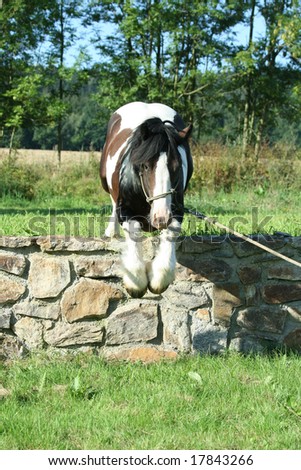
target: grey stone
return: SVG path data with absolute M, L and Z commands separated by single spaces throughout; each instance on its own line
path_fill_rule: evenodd
M 278 304 L 295 301 L 297 300 L 301 300 L 301 283 L 290 283 L 286 284 L 282 283 L 274 284 L 265 285 L 262 290 L 263 299 L 266 303 L 273 304 Z
M 51 302 L 39 301 L 32 299 L 31 301 L 27 300 L 19 303 L 14 306 L 14 313 L 18 315 L 46 319 L 58 320 L 60 313 L 60 306 L 58 302 Z
M 211 251 L 216 250 L 221 248 L 222 243 L 225 243 L 225 238 L 221 237 L 199 236 L 186 236 L 183 241 L 181 247 L 181 251 L 184 253 L 202 254 Z
M 268 339 L 250 335 L 242 335 L 244 336 L 234 338 L 230 341 L 229 350 L 243 353 L 248 354 L 262 354 L 266 352 L 275 348 L 278 344 L 277 340 L 272 338 Z
M 8 252 L 0 252 L 0 270 L 10 273 L 18 275 L 22 275 L 25 269 L 26 264 L 26 260 L 24 256 L 20 254 L 15 254 Z
M 0 308 L 0 329 L 9 329 L 10 327 L 12 313 L 11 309 L 5 308 Z
M 78 256 L 74 261 L 74 265 L 75 271 L 77 275 L 86 277 L 95 278 L 102 278 L 115 276 L 119 276 L 119 270 L 117 266 L 115 258 L 107 258 L 103 256 Z
M 26 287 L 24 283 L 21 279 L 10 276 L 3 274 L 2 276 L 0 273 L 0 303 L 14 302 L 20 298 L 24 294 Z
M 232 270 L 228 263 L 222 260 L 214 258 L 206 259 L 201 258 L 195 256 L 191 254 L 178 254 L 178 263 L 184 268 L 186 268 L 183 275 L 189 280 L 220 282 L 226 281 L 230 279 L 232 272 Z M 180 270 L 181 273 L 181 267 Z
M 32 237 L 12 236 L 0 236 L 0 247 L 7 248 L 22 248 L 32 246 L 36 244 L 36 237 Z
M 238 271 L 238 275 L 240 279 L 243 284 L 252 284 L 260 281 L 261 275 L 261 268 L 256 267 L 252 266 L 242 266 L 244 267 L 240 267 Z
M 237 239 L 232 239 L 232 244 L 235 254 L 240 258 L 250 256 L 260 255 L 264 255 L 272 258 L 274 256 L 269 254 L 261 248 L 254 245 L 248 242 Z M 276 237 L 273 237 L 269 235 L 251 235 L 248 237 L 259 243 L 270 248 L 275 251 L 277 251 L 285 245 L 285 241 Z
M 271 307 L 266 307 L 263 306 L 259 307 L 249 307 L 245 309 L 240 311 L 237 317 L 237 324 L 242 327 L 249 330 L 255 330 L 272 333 L 276 333 L 280 334 L 283 330 L 287 313 L 286 309 L 277 306 Z
M 199 283 L 193 283 L 186 281 L 180 281 L 172 285 L 162 294 L 164 299 L 170 303 L 176 306 L 184 307 L 188 309 L 192 309 L 207 305 L 208 301 L 208 298 L 205 287 Z
M 42 251 L 51 252 L 56 251 L 79 252 L 86 251 L 86 252 L 108 250 L 110 250 L 109 243 L 102 239 L 96 239 L 80 238 L 65 236 L 50 236 L 46 237 L 40 237 L 37 239 L 37 243 L 40 247 Z
M 45 255 L 36 254 L 31 257 L 31 262 L 28 281 L 28 284 L 32 295 L 37 298 L 53 298 L 58 296 L 67 286 L 71 280 L 69 261 L 66 258 L 49 256 Z
M 212 291 L 212 299 L 213 303 L 212 307 L 213 317 L 214 321 L 225 326 L 229 326 L 234 307 L 242 306 L 243 300 L 241 299 L 241 295 L 239 285 L 234 283 L 226 283 L 219 285 L 214 285 Z
M 191 347 L 190 333 L 189 324 L 189 318 L 188 313 L 185 309 L 178 310 L 167 308 L 163 308 L 161 312 L 163 325 L 163 340 L 165 345 L 171 345 L 179 351 L 186 352 L 190 351 Z
M 301 328 L 299 328 L 292 331 L 287 335 L 286 336 L 283 341 L 286 346 L 290 349 L 292 349 L 296 351 L 301 352 Z
M 301 280 L 301 268 L 294 265 L 291 265 L 287 263 L 278 263 L 277 265 L 271 266 L 269 268 L 267 272 L 267 275 L 268 279 L 278 279 L 282 280 L 299 281 Z
M 43 338 L 43 329 L 42 325 L 38 320 L 28 317 L 23 317 L 14 324 L 13 330 L 20 340 L 24 341 L 26 345 L 29 349 L 39 349 L 43 348 L 44 343 Z
M 78 282 L 67 289 L 64 293 L 61 303 L 62 312 L 67 321 L 71 323 L 80 320 L 87 318 L 103 318 L 107 315 L 110 303 L 113 300 L 118 300 L 124 297 L 123 292 L 116 286 L 102 281 L 83 278 Z
M 155 302 L 141 301 L 133 301 L 124 306 L 118 307 L 108 319 L 107 328 L 106 344 L 111 345 L 122 344 L 134 342 L 148 341 L 156 338 L 158 333 L 158 306 Z
M 89 344 L 99 344 L 103 341 L 104 327 L 101 322 L 93 321 L 83 321 L 83 322 L 71 324 L 62 322 L 47 326 L 44 333 L 44 339 L 47 344 L 53 347 L 65 347 Z
M 225 351 L 227 347 L 227 341 L 228 329 L 222 326 L 214 324 L 210 322 L 201 320 L 200 318 L 192 317 L 191 333 L 193 350 L 204 354 L 211 353 L 209 354 L 219 353 Z

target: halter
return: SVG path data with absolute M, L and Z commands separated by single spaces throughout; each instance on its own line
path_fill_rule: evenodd
M 146 199 L 147 203 L 151 204 L 153 201 L 158 199 L 163 198 L 176 192 L 176 188 L 172 188 L 168 191 L 155 196 L 151 197 L 148 196 L 146 191 L 143 179 L 143 171 L 141 170 L 140 169 L 139 174 L 140 180 L 142 189 Z

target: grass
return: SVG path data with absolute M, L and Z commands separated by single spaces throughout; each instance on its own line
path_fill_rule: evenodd
M 68 235 L 87 237 L 98 237 L 103 234 L 110 212 L 110 198 L 101 188 L 98 173 L 99 155 L 72 152 L 65 157 L 60 171 L 52 161 L 53 157 L 41 156 L 38 150 L 33 157 L 28 151 L 19 153 L 16 160 L 0 159 L 0 235 Z M 212 147 L 202 149 L 208 156 L 202 157 L 201 149 L 194 149 L 195 161 L 195 171 L 185 201 L 185 205 L 198 210 L 226 225 L 245 234 L 260 233 L 287 232 L 294 236 L 301 234 L 301 222 L 299 218 L 301 203 L 300 197 L 301 165 L 299 160 L 284 160 L 280 158 L 272 160 L 270 155 L 256 163 L 249 160 L 242 160 L 232 150 Z M 186 216 L 182 227 L 184 235 L 214 233 L 220 233 L 215 227 L 207 225 L 191 216 Z
M 300 358 L 292 356 L 258 357 L 245 357 L 233 353 L 221 357 L 206 356 L 179 359 L 175 362 L 164 362 L 153 364 L 108 363 L 96 357 L 78 355 L 67 359 L 38 356 L 0 366 L 0 383 L 10 393 L 1 400 L 0 449 L 298 449 L 300 445 L 301 429 Z
M 21 198 L 11 197 L 5 197 L 0 200 L 0 235 L 22 235 L 26 236 L 43 235 L 69 235 L 87 237 L 102 237 L 111 212 L 109 196 L 100 191 L 97 203 L 83 196 L 56 196 L 50 199 L 28 201 Z M 185 206 L 198 210 L 226 225 L 244 234 L 257 233 L 267 233 L 271 234 L 276 231 L 287 232 L 294 236 L 301 235 L 301 221 L 299 215 L 301 211 L 301 200 L 298 192 L 281 191 L 275 192 L 269 191 L 259 195 L 251 189 L 245 191 L 239 188 L 229 193 L 222 191 L 212 191 L 204 189 L 199 194 L 195 192 L 188 193 L 185 199 Z M 189 215 L 185 217 L 182 229 L 184 235 L 196 234 L 221 233 L 214 227 L 206 224 Z

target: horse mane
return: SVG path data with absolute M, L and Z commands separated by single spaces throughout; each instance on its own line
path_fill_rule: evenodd
M 174 124 L 170 121 L 162 121 L 159 117 L 155 117 L 146 120 L 136 128 L 131 139 L 130 139 L 126 153 L 129 152 L 131 161 L 134 166 L 149 163 L 160 155 L 161 152 L 169 152 L 169 149 L 175 151 L 177 146 L 181 144 L 184 140 L 178 133 Z M 173 124 L 171 125 L 166 125 L 166 123 Z

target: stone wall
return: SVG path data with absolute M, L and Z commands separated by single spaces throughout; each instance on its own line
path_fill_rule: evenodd
M 79 349 L 96 351 L 108 358 L 155 360 L 164 357 L 174 358 L 180 353 L 217 353 L 230 349 L 245 352 L 262 352 L 278 346 L 301 350 L 301 269 L 278 259 L 272 255 L 238 239 L 225 237 L 207 237 L 184 238 L 177 241 L 177 257 L 178 261 L 176 281 L 160 296 L 148 293 L 141 299 L 130 299 L 126 293 L 119 276 L 119 254 L 124 241 L 107 241 L 100 239 L 83 239 L 55 237 L 42 238 L 0 237 L 0 359 L 23 354 L 30 350 L 42 349 L 58 350 Z M 301 260 L 301 237 L 283 236 L 273 237 L 257 236 L 258 240 L 275 250 L 296 259 Z M 146 238 L 144 251 L 152 258 L 157 242 L 156 238 Z

